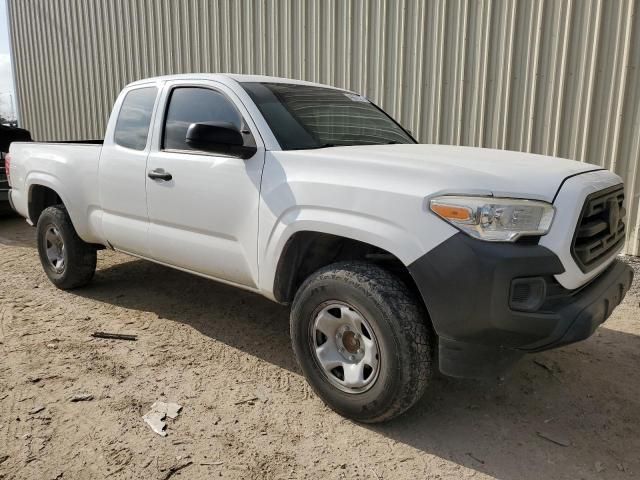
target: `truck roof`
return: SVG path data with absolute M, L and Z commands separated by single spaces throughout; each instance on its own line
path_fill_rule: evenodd
M 133 82 L 127 85 L 127 87 L 148 83 L 162 81 L 185 80 L 212 80 L 227 84 L 238 82 L 239 83 L 257 82 L 266 83 L 280 83 L 297 84 L 336 89 L 346 91 L 348 90 L 328 85 L 301 80 L 270 76 L 260 75 L 250 75 L 230 73 L 187 73 L 183 74 L 179 74 L 151 77 Z

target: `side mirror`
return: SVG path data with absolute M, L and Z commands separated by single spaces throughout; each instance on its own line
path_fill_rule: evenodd
M 206 123 L 194 123 L 189 126 L 186 135 L 186 144 L 195 149 L 212 153 L 225 154 L 239 157 L 244 159 L 248 159 L 256 153 L 257 149 L 254 145 L 245 145 L 243 136 L 236 126 L 230 123 L 222 122 L 208 122 Z

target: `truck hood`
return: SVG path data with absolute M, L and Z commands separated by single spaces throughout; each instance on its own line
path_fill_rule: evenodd
M 393 144 L 387 145 L 332 147 L 312 150 L 276 152 L 280 154 L 293 154 L 301 160 L 308 160 L 310 164 L 322 165 L 325 170 L 334 168 L 346 177 L 350 175 L 383 177 L 391 187 L 408 188 L 417 183 L 429 193 L 464 193 L 534 199 L 552 202 L 564 179 L 577 174 L 603 169 L 595 165 L 543 155 L 483 148 L 419 144 Z

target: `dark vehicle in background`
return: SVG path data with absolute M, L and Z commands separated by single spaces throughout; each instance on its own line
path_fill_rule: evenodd
M 8 198 L 8 192 L 9 188 L 5 168 L 5 157 L 9 151 L 10 144 L 15 141 L 25 142 L 32 141 L 30 132 L 24 129 L 0 125 L 0 215 L 3 215 L 12 211 Z

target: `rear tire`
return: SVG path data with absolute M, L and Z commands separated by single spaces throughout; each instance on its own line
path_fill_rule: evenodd
M 387 421 L 405 412 L 421 398 L 432 375 L 433 342 L 425 308 L 402 281 L 387 271 L 375 265 L 362 262 L 341 262 L 326 267 L 312 274 L 299 289 L 293 302 L 291 314 L 291 336 L 295 355 L 306 378 L 316 393 L 331 408 L 343 416 L 366 423 Z
M 37 243 L 39 255 L 43 268 L 51 282 L 57 287 L 64 290 L 83 286 L 90 282 L 95 272 L 97 259 L 96 248 L 80 239 L 76 232 L 66 209 L 61 204 L 44 209 L 37 222 Z

